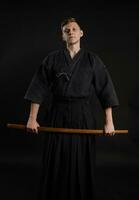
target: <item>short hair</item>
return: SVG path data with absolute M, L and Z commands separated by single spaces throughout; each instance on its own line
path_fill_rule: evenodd
M 62 29 L 65 25 L 66 25 L 71 22 L 76 22 L 80 28 L 81 30 L 81 28 L 78 22 L 75 18 L 71 17 L 70 17 L 66 19 L 64 19 L 61 23 L 61 31 Z

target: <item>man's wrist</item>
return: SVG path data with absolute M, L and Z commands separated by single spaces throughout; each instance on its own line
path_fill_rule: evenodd
M 34 116 L 30 115 L 29 118 L 31 120 L 36 121 L 36 116 Z
M 105 124 L 112 123 L 113 123 L 113 119 L 111 119 L 105 118 Z

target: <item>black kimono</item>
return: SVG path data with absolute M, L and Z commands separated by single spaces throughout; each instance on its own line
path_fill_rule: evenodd
M 63 49 L 51 53 L 46 57 L 35 74 L 25 96 L 25 99 L 41 104 L 45 96 L 51 91 L 53 95 L 53 100 L 51 110 L 47 119 L 46 125 L 53 127 L 79 128 L 84 129 L 96 129 L 95 114 L 92 109 L 92 102 L 91 100 L 94 94 L 96 94 L 104 110 L 106 107 L 115 107 L 119 105 L 118 99 L 111 79 L 107 69 L 99 57 L 93 53 L 80 48 L 79 52 L 72 59 L 67 49 Z M 39 195 L 38 200 L 54 200 L 58 199 L 65 200 L 74 200 L 78 199 L 83 200 L 93 200 L 95 196 L 95 136 L 87 134 L 77 134 L 49 133 L 45 135 L 45 142 L 43 158 L 43 169 Z

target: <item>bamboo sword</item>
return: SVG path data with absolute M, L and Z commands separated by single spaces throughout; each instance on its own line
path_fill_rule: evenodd
M 45 127 L 41 126 L 43 127 L 38 127 L 38 131 L 49 132 L 54 132 L 67 133 L 88 134 L 103 134 L 104 132 L 103 130 L 93 129 L 95 130 L 91 129 L 81 129 L 65 128 L 59 128 L 49 127 Z M 9 128 L 17 129 L 26 130 L 26 125 L 20 124 L 12 124 L 8 123 L 7 126 Z M 114 133 L 117 134 L 127 134 L 128 132 L 128 130 L 123 130 L 124 129 L 120 130 L 115 130 Z

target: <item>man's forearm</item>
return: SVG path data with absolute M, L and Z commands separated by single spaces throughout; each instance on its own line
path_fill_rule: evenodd
M 112 109 L 112 107 L 109 107 L 105 109 L 104 114 L 105 112 L 104 116 L 105 120 L 104 118 L 104 130 L 105 134 L 107 134 L 111 135 L 111 136 L 115 134 L 114 131 L 115 130 L 113 122 Z
M 105 109 L 104 113 L 104 117 L 105 123 L 113 122 L 112 109 L 112 107 L 109 107 Z
M 30 112 L 29 117 L 30 119 L 35 120 L 37 119 L 38 112 L 39 110 L 40 104 L 35 103 L 31 103 Z

